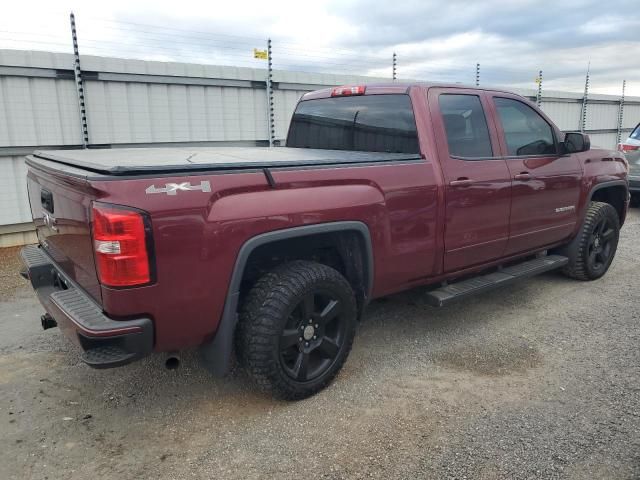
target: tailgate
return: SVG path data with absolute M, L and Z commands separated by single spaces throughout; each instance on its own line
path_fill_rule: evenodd
M 40 169 L 30 164 L 27 177 L 28 192 L 32 215 L 36 228 L 39 243 L 42 247 L 64 272 L 101 305 L 101 294 L 94 260 L 90 227 L 91 202 L 95 197 L 94 191 L 85 179 L 74 177 L 65 173 L 63 169 L 56 171 Z

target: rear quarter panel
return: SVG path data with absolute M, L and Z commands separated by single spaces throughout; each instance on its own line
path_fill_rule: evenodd
M 91 182 L 100 201 L 136 207 L 150 212 L 156 253 L 157 282 L 149 286 L 127 290 L 118 290 L 102 287 L 103 307 L 108 314 L 117 317 L 146 314 L 153 318 L 156 332 L 156 350 L 164 351 L 198 345 L 212 337 L 218 327 L 227 293 L 231 274 L 240 248 L 249 239 L 262 233 L 297 226 L 347 220 L 364 222 L 370 230 L 374 256 L 373 297 L 401 290 L 418 278 L 432 274 L 436 268 L 437 190 L 433 164 L 426 160 L 374 165 L 296 169 L 270 169 L 277 186 L 272 189 L 261 171 L 243 173 L 192 175 L 187 177 L 137 178 Z M 211 182 L 212 192 L 188 191 L 173 195 L 144 193 L 148 186 L 190 181 L 193 185 L 204 180 Z

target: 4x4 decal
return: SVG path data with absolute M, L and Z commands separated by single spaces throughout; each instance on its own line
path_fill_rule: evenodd
M 163 187 L 157 187 L 154 185 L 149 186 L 145 191 L 146 194 L 166 193 L 168 195 L 177 195 L 177 191 L 194 191 L 211 192 L 211 187 L 209 181 L 201 181 L 199 185 L 193 185 L 189 182 L 177 183 L 168 183 Z

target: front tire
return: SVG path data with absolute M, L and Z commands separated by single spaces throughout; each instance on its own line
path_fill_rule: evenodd
M 587 210 L 581 230 L 573 241 L 564 249 L 564 253 L 569 257 L 569 262 L 562 272 L 569 277 L 580 280 L 592 280 L 602 277 L 608 270 L 615 255 L 619 238 L 620 224 L 618 214 L 614 207 L 609 204 L 600 202 L 591 202 Z
M 308 261 L 296 261 L 281 265 L 263 276 L 250 291 L 241 308 L 237 339 L 237 349 L 240 362 L 262 390 L 269 392 L 276 397 L 291 400 L 306 398 L 325 388 L 333 379 L 342 367 L 350 351 L 355 334 L 357 319 L 357 311 L 354 293 L 349 283 L 338 271 L 325 265 Z

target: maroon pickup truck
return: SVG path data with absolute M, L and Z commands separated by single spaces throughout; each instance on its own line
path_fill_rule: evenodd
M 629 203 L 626 160 L 620 152 L 591 149 L 588 135 L 561 132 L 536 106 L 518 95 L 502 91 L 442 85 L 396 83 L 341 87 L 308 93 L 297 103 L 284 148 L 158 148 L 39 151 L 28 158 L 28 191 L 40 245 L 23 248 L 24 270 L 47 313 L 41 319 L 44 328 L 59 326 L 83 351 L 83 361 L 95 368 L 117 367 L 154 352 L 172 352 L 199 346 L 206 366 L 218 375 L 227 372 L 233 351 L 260 387 L 282 398 L 301 399 L 323 389 L 341 369 L 351 348 L 357 325 L 370 299 L 424 285 L 426 301 L 437 307 L 556 267 L 575 280 L 592 280 L 603 276 L 612 262 Z

